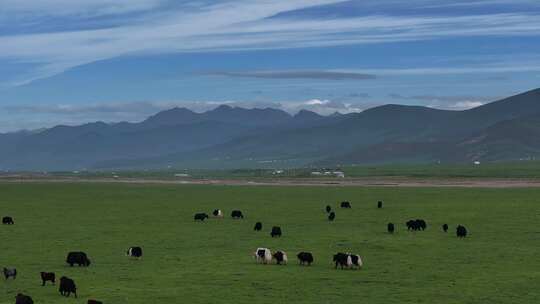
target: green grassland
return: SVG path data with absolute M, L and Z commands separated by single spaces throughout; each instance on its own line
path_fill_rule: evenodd
M 220 170 L 186 169 L 174 168 L 159 170 L 135 171 L 117 171 L 112 170 L 104 171 L 60 172 L 50 173 L 46 176 L 89 178 L 109 178 L 116 176 L 123 178 L 155 179 L 162 180 L 172 180 L 185 179 L 176 177 L 175 174 L 182 173 L 188 174 L 190 178 L 197 179 L 264 179 L 271 178 L 275 179 L 308 178 L 318 179 L 323 178 L 336 178 L 331 176 L 315 176 L 311 174 L 313 171 L 342 170 L 347 178 L 418 178 L 445 179 L 482 178 L 505 179 L 509 178 L 518 179 L 540 179 L 540 161 L 527 161 L 503 162 L 487 162 L 479 165 L 458 163 L 446 164 L 395 164 L 363 165 L 336 167 L 323 169 L 318 167 L 262 169 L 226 169 Z M 276 174 L 277 169 L 283 172 Z
M 22 292 L 31 295 L 37 304 L 85 303 L 89 297 L 108 303 L 402 303 L 535 303 L 540 297 L 540 227 L 540 189 L 473 189 L 323 187 L 268 187 L 100 184 L 7 184 L 0 184 L 0 215 L 12 215 L 16 221 L 14 226 L 0 226 L 0 266 L 16 266 L 20 274 L 16 280 L 1 281 L 0 303 L 14 303 L 15 293 Z M 39 271 L 50 271 L 73 278 L 78 285 L 79 299 L 62 298 L 54 286 L 40 286 Z M 251 254 L 259 246 L 286 250 L 291 262 L 286 266 L 255 264 Z M 330 257 L 339 250 L 361 254 L 366 265 L 360 270 L 334 270 Z M 242 209 L 246 216 L 245 220 L 212 219 L 200 224 L 193 221 L 193 213 L 201 211 L 211 212 L 215 208 L 222 208 L 227 216 L 232 209 Z M 93 261 L 89 268 L 71 268 L 64 263 L 67 251 L 84 250 Z M 329 223 L 323 210 L 326 203 L 336 206 L 340 200 L 351 200 L 352 210 L 337 210 L 336 222 Z M 429 224 L 425 232 L 407 232 L 403 223 L 410 218 L 424 218 Z M 310 267 L 298 266 L 294 255 L 300 251 L 312 251 L 316 263 Z M 124 256 L 128 247 L 138 245 L 144 248 L 144 257 L 138 261 Z M 455 238 L 456 224 L 466 225 L 471 235 L 465 239 Z M 273 240 L 269 235 L 271 225 L 281 225 L 284 236 Z M 397 223 L 397 231 L 393 236 L 385 232 L 387 222 Z M 264 232 L 255 232 L 251 229 L 256 221 L 263 221 Z M 447 235 L 438 228 L 444 223 L 450 224 L 451 230 Z M 376 209 L 376 200 L 385 200 L 384 209 Z

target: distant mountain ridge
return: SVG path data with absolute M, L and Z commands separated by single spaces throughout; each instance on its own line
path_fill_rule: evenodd
M 465 162 L 476 160 L 494 161 L 522 159 L 540 156 L 540 88 L 465 111 L 449 111 L 416 106 L 385 105 L 357 113 L 324 116 L 305 110 L 293 115 L 278 109 L 247 109 L 223 105 L 201 114 L 184 108 L 175 108 L 160 112 L 139 123 L 91 123 L 78 126 L 58 126 L 36 132 L 20 132 L 0 135 L 0 170 L 53 170 L 165 168 L 169 166 L 187 168 L 282 167 L 314 165 L 336 165 L 378 163 Z

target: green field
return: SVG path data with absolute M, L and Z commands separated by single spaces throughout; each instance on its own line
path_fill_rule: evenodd
M 316 179 L 337 179 L 331 176 L 315 176 L 311 174 L 313 171 L 342 170 L 347 178 L 366 178 L 371 179 L 376 177 L 385 178 L 405 178 L 410 179 L 414 178 L 447 179 L 473 179 L 477 178 L 484 179 L 540 179 L 540 161 L 516 161 L 514 162 L 488 162 L 477 165 L 471 163 L 465 164 L 457 164 L 453 163 L 445 164 L 396 164 L 362 165 L 326 168 L 310 167 L 299 168 L 249 169 L 234 169 L 212 170 L 174 168 L 161 170 L 135 171 L 95 171 L 67 172 L 51 172 L 43 177 L 94 178 L 110 178 L 117 175 L 121 178 L 127 178 L 155 180 L 177 180 L 182 179 L 174 175 L 180 173 L 188 174 L 191 179 L 266 179 L 270 178 L 275 179 L 309 178 Z M 276 169 L 280 169 L 281 173 L 276 175 Z M 32 172 L 33 176 L 41 176 Z M 9 172 L 4 175 L 12 174 Z
M 540 225 L 540 189 L 471 189 L 323 187 L 270 187 L 89 184 L 29 184 L 0 184 L 0 215 L 12 215 L 16 221 L 14 226 L 0 226 L 0 266 L 16 266 L 20 274 L 16 280 L 1 281 L 0 303 L 14 303 L 15 293 L 22 292 L 31 295 L 37 304 L 84 303 L 90 297 L 108 303 L 415 303 L 535 303 L 540 297 Z M 78 286 L 79 300 L 61 298 L 56 286 L 40 287 L 39 271 L 52 271 L 73 278 Z M 251 254 L 259 246 L 286 250 L 291 262 L 286 266 L 255 264 Z M 334 270 L 330 256 L 339 250 L 361 254 L 365 264 L 362 270 Z M 245 220 L 212 219 L 204 223 L 195 223 L 191 217 L 197 211 L 210 212 L 215 208 L 222 208 L 227 216 L 232 209 L 242 209 L 246 216 Z M 80 250 L 87 252 L 93 263 L 89 268 L 70 268 L 64 262 L 67 251 Z M 336 206 L 340 200 L 351 200 L 352 210 L 337 210 L 336 222 L 329 223 L 323 210 L 326 203 Z M 412 218 L 424 218 L 428 223 L 427 231 L 414 233 L 405 231 L 404 222 Z M 310 267 L 298 266 L 294 257 L 298 251 L 312 251 L 316 263 Z M 126 248 L 141 245 L 145 255 L 141 261 L 133 260 L 125 256 Z M 471 235 L 465 239 L 457 239 L 454 233 L 456 224 L 465 224 Z M 285 235 L 279 239 L 271 239 L 268 231 L 273 224 L 281 226 Z M 397 233 L 390 235 L 385 232 L 388 221 L 397 223 Z M 257 233 L 251 229 L 256 221 L 263 221 L 265 231 Z M 447 235 L 438 228 L 445 222 L 451 225 Z M 376 200 L 385 200 L 384 209 L 376 209 Z

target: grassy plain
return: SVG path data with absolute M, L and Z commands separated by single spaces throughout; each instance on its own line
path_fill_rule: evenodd
M 0 266 L 16 266 L 20 274 L 16 280 L 1 280 L 0 303 L 13 303 L 16 292 L 27 293 L 41 304 L 84 303 L 91 297 L 107 303 L 423 303 L 535 303 L 540 297 L 540 225 L 540 189 L 376 188 L 350 187 L 313 187 L 170 185 L 27 183 L 0 183 L 0 216 L 14 216 L 15 226 L 0 226 Z M 50 271 L 73 278 L 78 285 L 79 299 L 63 299 L 54 286 L 40 286 L 39 271 Z M 251 254 L 259 246 L 285 250 L 289 254 L 290 264 L 285 266 L 255 264 Z M 337 251 L 348 251 L 360 254 L 366 266 L 360 271 L 334 270 L 330 256 Z M 232 209 L 241 209 L 246 215 L 245 220 L 211 219 L 203 223 L 195 223 L 192 216 L 196 212 L 209 212 L 219 207 L 228 215 Z M 70 268 L 64 263 L 66 252 L 80 250 L 87 252 L 93 263 L 89 268 Z M 352 210 L 338 210 L 335 222 L 329 223 L 323 210 L 326 203 L 336 207 L 340 200 L 351 200 Z M 424 218 L 429 225 L 425 232 L 407 232 L 403 224 L 410 218 Z M 310 267 L 299 267 L 294 256 L 298 251 L 312 251 L 316 263 Z M 125 249 L 136 244 L 144 248 L 144 257 L 138 261 L 125 257 Z M 459 240 L 455 236 L 456 224 L 463 224 L 470 230 L 469 238 Z M 268 235 L 272 224 L 282 226 L 283 238 L 273 239 Z M 393 236 L 385 232 L 387 222 L 397 223 L 397 231 Z M 251 230 L 256 221 L 263 221 L 263 231 L 258 233 Z M 447 235 L 439 228 L 445 222 L 451 226 Z M 377 200 L 384 200 L 384 209 L 376 209 Z

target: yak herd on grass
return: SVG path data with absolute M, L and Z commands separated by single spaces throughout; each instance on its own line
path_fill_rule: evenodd
M 274 260 L 277 265 L 286 265 L 288 262 L 288 257 L 286 252 L 282 250 L 278 250 L 274 252 L 267 248 L 261 247 L 256 249 L 253 255 L 257 263 L 266 264 L 271 264 Z M 362 267 L 363 263 L 361 257 L 356 254 L 339 252 L 333 256 L 333 262 L 336 268 L 358 269 Z M 422 219 L 409 220 L 405 224 L 408 231 L 423 231 L 428 228 L 426 221 Z M 313 253 L 307 252 L 301 252 L 297 254 L 297 258 L 300 265 L 311 265 L 314 261 Z M 282 231 L 280 226 L 273 226 L 269 235 L 273 238 L 282 236 Z M 467 229 L 461 225 L 457 225 L 456 232 L 457 237 L 462 238 L 467 236 Z M 336 214 L 328 204 L 325 208 L 329 221 L 335 221 Z M 204 213 L 196 213 L 193 220 L 202 222 L 210 218 L 208 214 Z M 238 210 L 234 210 L 231 214 L 232 219 L 237 219 L 244 218 L 243 213 Z M 212 212 L 213 218 L 223 218 L 223 213 L 221 209 L 216 209 Z M 353 205 L 348 201 L 342 201 L 339 206 L 344 209 L 351 209 Z M 387 223 L 387 229 L 388 233 L 393 234 L 397 226 L 393 223 Z M 262 222 L 256 222 L 254 226 L 254 231 L 261 231 L 263 227 Z M 442 224 L 442 231 L 447 232 L 449 228 L 448 224 Z M 377 201 L 377 208 L 382 209 L 383 205 L 383 201 Z
M 288 261 L 287 253 L 282 250 L 278 250 L 273 253 L 270 249 L 261 247 L 256 249 L 253 255 L 257 263 L 266 264 L 271 264 L 274 260 L 277 265 L 286 265 Z M 342 269 L 360 269 L 363 265 L 360 255 L 349 253 L 339 252 L 333 255 L 333 263 L 336 269 L 339 267 Z M 77 264 L 80 267 L 86 267 L 90 266 L 91 262 L 85 252 L 69 252 L 66 259 L 66 263 L 72 267 Z M 64 276 L 61 276 L 59 284 L 59 291 L 62 296 L 69 297 L 71 293 L 77 298 L 77 288 L 74 280 Z M 422 219 L 409 220 L 405 224 L 408 231 L 423 231 L 428 228 L 426 221 Z M 310 266 L 314 261 L 313 253 L 304 251 L 297 254 L 296 256 L 300 265 Z M 48 281 L 54 285 L 56 282 L 56 275 L 52 272 L 41 272 L 40 275 L 43 287 Z M 19 293 L 15 296 L 16 304 L 33 304 L 34 302 L 30 296 Z M 142 257 L 142 247 L 131 247 L 127 250 L 126 255 L 131 257 L 138 258 Z M 17 275 L 17 268 L 8 268 L 4 267 L 3 272 L 5 279 L 16 279 Z M 456 237 L 463 238 L 467 236 L 467 229 L 461 225 L 456 226 Z M 270 234 L 272 238 L 282 236 L 282 231 L 280 226 L 272 226 Z M 327 205 L 325 209 L 329 221 L 334 221 L 337 214 L 333 211 L 331 206 Z M 196 213 L 193 220 L 202 222 L 211 217 L 205 213 Z M 233 210 L 230 215 L 234 219 L 243 219 L 244 216 L 241 210 Z M 3 225 L 13 225 L 14 221 L 12 217 L 6 216 L 2 218 Z M 223 212 L 219 209 L 215 209 L 212 213 L 213 218 L 223 218 Z M 397 227 L 392 223 L 387 223 L 387 229 L 388 233 L 393 234 Z M 348 209 L 352 208 L 351 203 L 347 201 L 342 201 L 339 208 Z M 262 222 L 255 222 L 254 231 L 261 231 L 263 227 Z M 100 301 L 89 299 L 86 304 L 103 304 Z M 442 227 L 443 232 L 447 232 L 449 228 L 448 224 L 443 224 Z M 383 205 L 382 201 L 377 202 L 377 208 L 381 209 Z
M 66 262 L 71 268 L 75 265 L 82 267 L 88 267 L 91 265 L 91 261 L 85 252 L 69 252 L 66 258 Z M 77 287 L 74 280 L 65 276 L 61 276 L 59 282 L 59 292 L 62 296 L 69 297 L 72 293 L 76 299 L 77 297 Z M 53 272 L 40 272 L 40 276 L 42 284 L 40 285 L 45 286 L 48 281 L 54 286 L 56 283 L 56 274 Z M 18 293 L 15 297 L 15 304 L 33 304 L 34 302 L 32 298 L 28 295 Z M 143 254 L 141 247 L 131 247 L 127 250 L 126 255 L 135 258 L 141 258 Z M 5 280 L 12 279 L 16 279 L 17 275 L 17 269 L 4 267 L 3 272 Z M 2 223 L 6 225 L 13 225 L 14 221 L 12 217 L 7 216 L 2 218 Z M 102 302 L 93 299 L 89 299 L 86 304 L 103 304 Z

